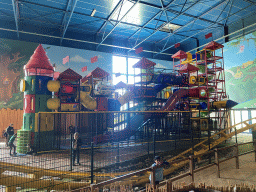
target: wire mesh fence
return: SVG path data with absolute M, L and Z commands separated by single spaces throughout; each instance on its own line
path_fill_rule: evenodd
M 54 114 L 53 119 L 56 119 L 52 125 L 53 129 L 53 137 L 52 149 L 47 151 L 44 150 L 46 142 L 42 136 L 44 131 L 39 129 L 38 137 L 41 145 L 38 150 L 31 154 L 19 154 L 16 156 L 11 156 L 8 148 L 2 145 L 0 158 L 2 177 L 0 180 L 1 189 L 3 192 L 6 188 L 16 190 L 43 189 L 47 190 L 54 189 L 58 190 L 73 189 L 108 180 L 117 176 L 121 175 L 152 166 L 154 155 L 160 155 L 168 159 L 195 145 L 204 139 L 209 137 L 207 132 L 200 132 L 195 128 L 192 132 L 191 123 L 188 113 L 167 113 L 164 115 L 160 113 L 151 116 L 145 119 L 145 113 L 134 112 L 133 117 L 129 117 L 126 113 L 118 113 L 114 114 L 117 120 L 110 121 L 114 124 L 107 124 L 109 114 L 73 114 L 72 118 L 66 114 Z M 79 132 L 82 144 L 79 154 L 79 162 L 72 157 L 73 146 L 72 142 L 75 132 Z M 198 158 L 194 158 L 194 166 L 198 167 L 214 162 L 214 153 Z M 136 115 L 142 118 L 139 128 L 134 131 L 124 131 L 129 125 L 129 118 L 134 119 L 130 122 L 132 125 Z M 186 173 L 189 169 L 189 164 L 185 164 L 182 169 L 180 169 L 170 176 L 181 173 Z M 39 124 L 44 122 L 45 115 L 40 117 Z M 61 116 L 62 121 L 56 121 Z M 86 119 L 86 125 L 82 123 Z M 241 146 L 238 150 L 242 151 Z M 130 128 L 129 130 L 135 130 Z

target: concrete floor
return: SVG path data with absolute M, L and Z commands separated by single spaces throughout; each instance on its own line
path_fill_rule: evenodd
M 220 187 L 223 186 L 229 186 L 237 184 L 238 185 L 245 184 L 249 186 L 254 185 L 256 184 L 256 167 L 255 156 L 254 152 L 249 154 L 245 155 L 239 157 L 239 160 L 240 168 L 236 170 L 235 159 L 232 159 L 227 161 L 220 164 L 220 178 L 217 178 L 217 171 L 215 166 L 212 167 L 199 172 L 195 173 L 195 184 L 205 183 L 205 185 L 210 186 L 212 186 L 211 185 Z M 174 186 L 175 184 L 177 185 L 183 183 L 187 184 L 191 183 L 190 177 L 186 177 L 174 182 Z

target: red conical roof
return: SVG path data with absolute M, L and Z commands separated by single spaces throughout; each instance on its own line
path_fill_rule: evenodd
M 32 68 L 43 69 L 54 70 L 54 69 L 48 58 L 44 49 L 40 43 L 39 45 L 36 49 L 28 62 L 24 67 L 24 69 L 34 69 Z
M 211 41 L 211 42 L 207 44 L 204 48 L 205 49 L 215 50 L 225 47 L 223 45 L 218 43 L 214 41 Z
M 140 59 L 137 63 L 132 66 L 134 68 L 138 68 L 145 69 L 150 68 L 156 65 L 157 64 L 153 62 L 143 57 L 143 58 Z
M 186 52 L 185 52 L 181 50 L 178 51 L 178 52 L 173 55 L 172 54 L 172 58 L 181 59 L 186 59 L 187 57 L 187 56 Z
M 64 79 L 73 80 L 77 80 L 82 79 L 82 76 L 77 73 L 71 69 L 69 67 L 68 69 L 61 73 L 59 75 L 58 79 Z
M 86 76 L 88 79 L 91 75 L 93 78 L 103 78 L 109 76 L 109 73 L 108 73 L 99 67 L 98 67 L 95 69 Z
M 189 64 L 186 64 L 182 66 L 179 70 L 179 72 L 194 72 L 199 70 L 199 68 L 193 65 Z

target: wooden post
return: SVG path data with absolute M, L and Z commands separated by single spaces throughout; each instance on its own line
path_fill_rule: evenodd
M 253 144 L 254 148 L 255 158 L 255 163 L 256 161 L 256 141 L 255 139 Z
M 92 184 L 90 185 L 91 189 L 91 192 L 95 191 L 94 190 L 94 185 L 96 184 Z
M 190 170 L 191 182 L 194 183 L 194 175 L 193 162 L 193 156 L 189 156 L 189 164 Z
M 238 157 L 239 159 L 238 154 L 238 145 L 236 142 L 235 147 L 235 151 L 236 165 L 236 169 L 239 169 L 239 161 Z
M 167 187 L 167 192 L 172 192 L 172 182 L 171 181 L 167 181 L 166 183 Z
M 151 177 L 151 184 L 153 187 L 154 192 L 156 187 L 155 178 L 155 167 L 152 168 Z
M 6 192 L 16 192 L 16 186 L 7 186 L 6 188 Z
M 215 163 L 217 167 L 217 178 L 220 178 L 220 171 L 219 162 L 218 153 L 218 149 L 216 149 L 218 148 L 214 149 L 215 153 Z

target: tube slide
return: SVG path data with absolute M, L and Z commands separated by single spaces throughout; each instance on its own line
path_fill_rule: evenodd
M 121 106 L 125 104 L 126 103 L 127 103 L 133 99 L 135 94 L 134 95 L 134 91 L 132 89 L 131 91 L 127 91 L 122 97 L 118 98 L 119 103 L 120 101 Z
M 181 99 L 183 97 L 187 96 L 188 94 L 188 90 L 186 89 L 180 89 L 178 90 L 171 95 L 164 106 L 159 110 L 162 111 L 170 111 L 174 109 L 176 104 L 180 98 Z
M 122 140 L 126 139 L 130 137 L 140 128 L 143 123 L 144 122 L 148 120 L 151 116 L 150 114 L 137 114 L 137 115 L 131 118 L 131 125 L 126 127 L 123 131 L 116 132 L 113 139 L 116 140 Z M 188 90 L 184 89 L 179 89 L 170 97 L 169 98 L 166 103 L 159 111 L 169 111 L 173 110 L 175 106 L 179 99 L 188 95 Z
M 97 106 L 97 104 L 96 100 L 91 97 L 88 93 L 81 91 L 80 92 L 80 101 L 83 106 L 90 110 L 95 110 Z
M 131 118 L 130 122 L 130 126 L 127 126 L 124 130 L 117 132 L 115 132 L 111 137 L 110 136 L 111 140 L 118 141 L 124 140 L 132 136 L 138 131 L 145 120 L 145 118 L 150 118 L 148 117 L 144 117 L 147 116 L 142 114 L 138 114 Z

